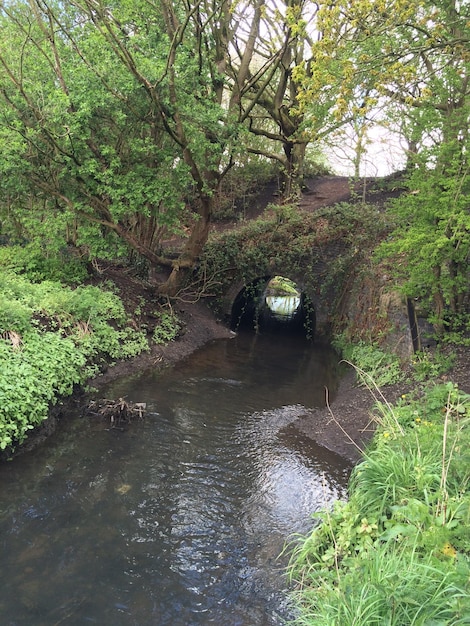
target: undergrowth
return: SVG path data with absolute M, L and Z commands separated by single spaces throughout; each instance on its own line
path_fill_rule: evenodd
M 32 282 L 40 282 L 44 280 L 51 280 L 73 285 L 79 284 L 87 278 L 86 264 L 84 260 L 77 257 L 66 247 L 56 250 L 49 248 L 52 242 L 48 241 L 48 249 L 36 242 L 32 242 L 21 245 L 0 245 L 0 267 L 5 271 L 10 271 L 23 276 Z
M 403 363 L 398 354 L 383 348 L 377 343 L 360 340 L 352 344 L 345 335 L 338 335 L 332 342 L 334 346 L 342 356 L 345 362 L 352 363 L 356 370 L 359 384 L 368 387 L 372 384 L 378 388 L 403 382 L 407 380 L 413 380 L 420 383 L 433 380 L 450 370 L 455 360 L 454 355 L 441 352 L 438 348 L 432 351 L 424 349 L 415 353 L 409 363 Z
M 372 380 L 377 387 L 381 387 L 401 382 L 405 377 L 405 373 L 398 355 L 389 351 L 384 350 L 376 344 L 366 342 L 361 340 L 353 344 L 345 341 L 344 337 L 340 335 L 333 342 L 334 347 L 339 351 L 345 361 L 354 364 L 358 375 L 359 384 L 369 386 Z
M 309 536 L 299 538 L 292 550 L 289 573 L 298 586 L 299 616 L 294 623 L 298 625 L 388 625 L 392 626 L 470 624 L 470 418 L 470 398 L 451 383 L 427 386 L 419 397 L 404 395 L 393 407 L 384 400 L 378 403 L 375 413 L 377 430 L 369 448 L 351 475 L 348 502 L 336 502 L 332 510 L 316 514 L 317 525 Z
M 131 325 L 122 302 L 116 294 L 91 286 L 83 286 L 72 289 L 52 281 L 44 281 L 36 284 L 11 272 L 3 272 L 0 276 L 0 449 L 11 448 L 24 441 L 29 431 L 47 418 L 50 406 L 60 397 L 71 394 L 75 384 L 82 383 L 96 372 L 100 363 L 134 356 L 149 348 L 145 333 Z
M 161 345 L 173 340 L 178 336 L 181 330 L 181 324 L 176 314 L 172 310 L 164 311 L 165 310 L 156 313 L 158 323 L 153 332 L 152 338 L 155 343 Z

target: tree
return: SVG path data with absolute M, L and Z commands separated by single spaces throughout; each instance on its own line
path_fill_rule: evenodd
M 85 0 L 63 4 L 39 0 L 3 5 L 1 17 L 4 37 L 0 53 L 2 106 L 2 170 L 13 190 L 43 203 L 41 216 L 55 214 L 77 226 L 75 240 L 80 242 L 81 224 L 94 223 L 103 232 L 114 234 L 153 264 L 168 264 L 173 269 L 166 284 L 159 291 L 173 296 L 179 288 L 184 274 L 192 268 L 207 238 L 214 194 L 221 177 L 230 165 L 230 143 L 238 131 L 231 114 L 221 106 L 223 90 L 224 33 L 217 28 L 227 10 L 227 4 L 208 6 L 200 2 L 190 6 L 183 2 L 132 3 L 118 2 L 112 4 Z M 162 233 L 189 223 L 191 232 L 177 261 L 166 259 L 159 249 Z
M 307 146 L 321 136 L 319 129 L 323 130 L 324 115 L 306 116 L 300 105 L 302 71 L 312 63 L 312 52 L 316 39 L 315 23 L 318 5 L 310 0 L 285 0 L 281 2 L 264 3 L 259 32 L 253 57 L 252 78 L 247 82 L 241 102 L 252 135 L 269 140 L 267 145 L 253 143 L 247 148 L 251 153 L 263 155 L 279 163 L 282 180 L 281 190 L 284 200 L 295 200 L 300 196 L 304 181 L 304 164 Z M 235 61 L 230 67 L 237 67 Z
M 407 279 L 408 294 L 432 298 L 436 326 L 442 330 L 446 310 L 455 316 L 464 312 L 469 293 L 468 260 L 470 252 L 470 196 L 468 163 L 470 104 L 470 38 L 468 26 L 470 6 L 453 0 L 412 0 L 406 3 L 401 0 L 361 0 L 361 2 L 330 2 L 323 5 L 318 19 L 325 35 L 318 53 L 323 57 L 326 77 L 323 84 L 341 77 L 342 85 L 336 104 L 338 112 L 347 107 L 352 95 L 358 91 L 370 94 L 369 100 L 364 100 L 364 112 L 373 111 L 379 101 L 388 100 L 389 119 L 404 128 L 409 147 L 409 192 L 396 203 L 396 213 L 399 220 L 392 242 L 383 247 L 389 253 L 399 254 L 402 263 L 400 276 Z M 315 77 L 308 77 L 307 86 L 314 81 Z
M 4 5 L 1 14 L 3 38 L 0 50 L 1 118 L 2 147 L 1 164 L 3 178 L 7 180 L 16 210 L 26 205 L 28 212 L 34 207 L 36 225 L 45 220 L 50 227 L 67 226 L 70 241 L 98 247 L 103 254 L 103 235 L 111 233 L 154 263 L 167 262 L 159 253 L 159 236 L 164 229 L 178 229 L 184 207 L 183 194 L 190 181 L 186 166 L 177 160 L 178 154 L 162 127 L 158 112 L 153 111 L 141 86 L 116 60 L 115 52 L 84 13 L 70 3 L 67 9 L 44 2 L 29 1 Z M 87 229 L 85 224 L 94 224 L 94 230 Z M 30 229 L 25 233 L 28 238 L 34 234 Z M 22 215 L 23 226 L 29 221 Z
M 467 306 L 470 289 L 468 270 L 470 250 L 470 176 L 468 159 L 470 108 L 470 37 L 468 28 L 469 8 L 452 1 L 422 3 L 419 23 L 413 28 L 409 28 L 407 49 L 415 51 L 417 69 L 415 82 L 407 92 L 395 90 L 395 98 L 407 103 L 411 142 L 409 188 L 413 193 L 405 195 L 397 204 L 397 215 L 407 224 L 395 233 L 396 249 L 406 253 L 408 278 L 408 288 L 430 296 L 433 303 L 433 314 L 437 329 L 441 332 L 446 325 L 453 327 L 460 325 Z
M 53 221 L 54 228 L 67 227 L 68 237 L 75 244 L 85 243 L 88 249 L 102 252 L 104 242 L 115 245 L 118 240 L 147 259 L 151 265 L 163 264 L 172 268 L 168 280 L 158 288 L 161 294 L 175 295 L 196 263 L 208 236 L 215 195 L 224 175 L 233 165 L 239 152 L 249 143 L 242 124 L 252 121 L 252 111 L 263 99 L 273 80 L 279 80 L 273 113 L 284 129 L 275 139 L 281 138 L 289 152 L 295 152 L 294 129 L 287 132 L 285 106 L 283 100 L 292 66 L 292 25 L 286 27 L 286 39 L 280 51 L 276 49 L 277 41 L 265 37 L 261 68 L 253 69 L 260 61 L 260 32 L 267 5 L 261 0 L 241 2 L 204 0 L 178 1 L 73 0 L 66 4 L 52 0 L 18 0 L 1 5 L 0 19 L 3 36 L 0 48 L 1 132 L 1 167 L 11 189 L 5 202 L 21 209 L 21 198 L 34 201 L 36 221 Z M 178 260 L 166 258 L 162 250 L 162 238 L 167 231 L 189 232 Z

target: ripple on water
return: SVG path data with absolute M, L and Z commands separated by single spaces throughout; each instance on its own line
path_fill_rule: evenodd
M 0 600 L 3 623 L 44 626 L 56 623 L 73 624 L 187 626 L 222 624 L 226 626 L 277 626 L 290 612 L 279 554 L 292 533 L 305 532 L 311 527 L 311 513 L 344 495 L 350 466 L 288 426 L 307 409 L 319 405 L 325 385 L 334 390 L 334 355 L 309 344 L 241 336 L 229 341 L 214 342 L 169 371 L 149 372 L 112 384 L 104 395 L 148 403 L 146 419 L 121 432 L 78 418 L 66 422 L 59 433 L 40 450 L 1 470 L 0 532 L 3 537 Z

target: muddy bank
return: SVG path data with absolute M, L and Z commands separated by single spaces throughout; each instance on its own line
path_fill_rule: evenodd
M 354 462 L 360 460 L 362 451 L 370 440 L 374 432 L 374 407 L 377 401 L 395 403 L 401 395 L 420 388 L 418 384 L 406 382 L 381 388 L 373 394 L 367 388 L 358 386 L 354 370 L 350 369 L 343 377 L 340 382 L 336 398 L 329 408 L 313 410 L 307 413 L 295 422 L 292 426 L 324 447 Z M 451 381 L 457 385 L 462 392 L 470 394 L 470 350 L 465 347 L 455 347 L 445 349 L 452 354 L 455 360 L 451 371 L 435 380 L 436 384 Z
M 374 432 L 374 424 L 372 418 L 372 410 L 375 400 L 368 390 L 357 385 L 355 371 L 348 370 L 340 381 L 336 397 L 329 407 L 311 410 L 292 424 L 292 426 L 324 447 L 356 463 L 361 458 L 361 454 Z M 399 393 L 397 388 L 382 391 L 389 402 L 398 397 Z
M 210 309 L 202 301 L 176 310 L 178 317 L 182 324 L 182 330 L 177 339 L 163 346 L 154 344 L 149 352 L 140 355 L 128 361 L 123 361 L 109 367 L 101 374 L 89 382 L 90 385 L 97 388 L 119 378 L 147 368 L 154 368 L 159 369 L 172 365 L 212 340 L 233 337 L 233 333 L 229 328 L 218 322 Z

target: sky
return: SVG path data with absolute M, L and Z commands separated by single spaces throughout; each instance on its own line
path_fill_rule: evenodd
M 370 177 L 376 176 L 381 177 L 403 169 L 405 165 L 405 152 L 401 144 L 399 135 L 388 130 L 380 126 L 376 125 L 371 128 L 368 135 L 370 143 L 367 147 L 366 153 L 363 157 L 360 169 L 360 175 Z M 354 166 L 352 161 L 354 153 L 353 147 L 348 145 L 348 141 L 345 141 L 335 149 L 331 148 L 326 150 L 326 155 L 329 163 L 333 169 L 335 174 L 339 175 L 350 176 L 354 175 Z

